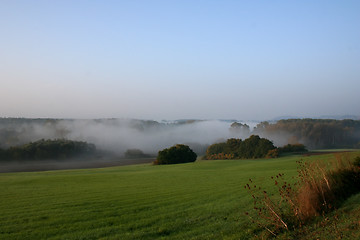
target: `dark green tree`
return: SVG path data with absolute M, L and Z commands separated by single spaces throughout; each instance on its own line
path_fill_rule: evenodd
M 193 162 L 196 160 L 197 156 L 190 148 L 189 146 L 181 144 L 178 144 L 174 146 L 163 150 L 158 152 L 157 160 L 153 163 L 156 164 L 160 164 L 158 165 L 167 164 L 175 164 L 182 163 Z

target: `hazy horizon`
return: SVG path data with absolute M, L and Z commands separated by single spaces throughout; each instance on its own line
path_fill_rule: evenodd
M 360 115 L 359 101 L 360 75 L 360 1 L 299 1 L 295 2 L 283 1 L 89 1 L 5 1 L 0 2 L 0 20 L 2 31 L 0 42 L 0 117 L 55 118 L 72 118 L 79 119 L 112 118 L 149 119 L 159 121 L 163 119 L 212 119 L 269 120 L 283 116 L 310 117 Z
M 178 123 L 184 121 L 215 121 L 232 122 L 230 123 L 236 122 L 245 123 L 252 126 L 262 122 L 276 122 L 280 120 L 297 119 L 321 119 L 340 120 L 344 120 L 348 119 L 355 120 L 360 120 L 360 115 L 351 115 L 347 114 L 345 115 L 332 115 L 310 116 L 277 116 L 273 118 L 269 119 L 246 119 L 224 118 L 186 118 L 170 119 L 142 118 L 120 117 L 106 117 L 86 118 L 76 117 L 78 118 L 66 117 L 40 117 L 32 116 L 34 117 L 14 116 L 0 116 L 0 119 L 43 119 L 66 120 L 112 120 L 110 119 L 119 120 L 131 120 L 150 121 L 154 121 L 160 123 Z

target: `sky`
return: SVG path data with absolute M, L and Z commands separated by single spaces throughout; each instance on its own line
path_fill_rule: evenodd
M 158 120 L 163 119 L 222 119 L 267 120 L 282 116 L 317 117 L 324 115 L 360 115 L 360 1 L 277 1 L 236 1 L 192 0 L 156 1 L 138 0 L 120 1 L 68 0 L 38 1 L 0 0 L 0 117 L 71 118 L 133 118 Z

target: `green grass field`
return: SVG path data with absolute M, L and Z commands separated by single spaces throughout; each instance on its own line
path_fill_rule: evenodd
M 271 192 L 276 190 L 270 177 L 283 172 L 289 179 L 296 174 L 296 160 L 302 159 L 315 160 L 333 158 L 332 154 L 305 157 L 291 156 L 276 159 L 200 161 L 193 163 L 163 166 L 139 165 L 81 170 L 70 170 L 0 174 L 0 239 L 248 239 L 253 237 L 256 227 L 244 213 L 252 209 L 252 201 L 244 186 L 251 178 Z M 347 206 L 349 212 L 358 209 L 356 194 Z

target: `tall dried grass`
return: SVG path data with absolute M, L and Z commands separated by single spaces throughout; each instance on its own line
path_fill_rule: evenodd
M 287 231 L 301 227 L 315 217 L 324 215 L 338 206 L 347 198 L 351 195 L 360 191 L 360 168 L 354 160 L 350 160 L 349 154 L 340 154 L 336 153 L 333 161 L 323 162 L 310 162 L 298 161 L 298 174 L 295 184 L 286 183 L 283 173 L 271 178 L 278 189 L 279 195 L 271 197 L 259 187 L 257 187 L 252 181 L 244 187 L 250 192 L 254 202 L 254 209 L 256 213 L 256 217 L 251 217 L 254 223 L 257 223 L 260 227 L 264 228 L 274 236 L 281 231 Z

